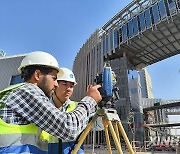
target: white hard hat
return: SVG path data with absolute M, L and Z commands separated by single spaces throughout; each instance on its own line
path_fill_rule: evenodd
M 72 82 L 75 84 L 77 84 L 77 82 L 76 82 L 74 74 L 70 69 L 66 68 L 61 68 L 64 73 L 62 74 L 64 75 L 62 75 L 58 73 L 57 77 L 57 81 L 61 81 L 60 80 Z
M 63 72 L 59 67 L 57 60 L 50 54 L 46 52 L 40 51 L 35 51 L 33 52 L 32 52 L 26 55 L 24 59 L 23 59 L 19 68 L 18 69 L 19 72 L 22 73 L 22 68 L 26 68 L 24 67 L 32 65 L 43 66 L 47 66 L 51 68 L 53 68 L 59 71 L 59 74 L 62 75 L 63 73 Z

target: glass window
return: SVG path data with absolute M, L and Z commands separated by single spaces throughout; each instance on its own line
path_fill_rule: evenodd
M 158 3 L 160 14 L 161 19 L 162 19 L 167 16 L 167 14 L 165 6 L 164 0 L 159 1 Z
M 113 44 L 113 32 L 111 32 L 110 35 L 110 51 L 112 51 L 114 47 Z
M 159 10 L 158 9 L 158 5 L 156 4 L 152 6 L 152 10 L 153 18 L 154 23 L 157 23 L 160 19 Z
M 97 59 L 97 65 L 98 67 L 96 68 L 100 68 L 101 62 L 101 58 L 100 59 L 99 57 L 101 57 L 101 44 L 103 42 L 99 42 L 97 46 L 97 56 L 99 59 L 98 61 Z M 99 71 L 98 70 L 98 72 L 99 72 Z
M 146 26 L 147 28 L 151 26 L 152 24 L 151 16 L 150 11 L 150 9 L 146 10 L 144 13 L 146 22 Z
M 139 16 L 140 29 L 141 31 L 145 30 L 146 26 L 145 28 L 145 21 L 144 12 L 142 12 Z
M 106 41 L 105 45 L 106 43 L 106 51 L 105 49 L 106 53 L 107 53 L 109 49 L 108 38 L 108 37 L 107 35 L 105 41 Z
M 168 0 L 169 8 L 170 14 L 174 14 L 172 13 L 176 12 L 176 6 L 174 1 L 172 0 Z
M 117 48 L 119 44 L 119 41 L 118 30 L 114 30 L 114 48 Z
M 177 4 L 179 10 L 180 8 L 180 1 L 177 1 Z
M 139 30 L 138 22 L 138 18 L 136 16 L 133 20 L 133 25 L 134 29 L 133 33 L 134 35 L 138 34 Z
M 126 41 L 128 37 L 127 32 L 127 24 L 124 24 L 122 27 L 123 40 L 124 41 Z
M 119 28 L 118 33 L 118 44 L 122 42 L 123 41 L 122 38 L 122 28 L 123 27 Z
M 10 85 L 12 85 L 24 82 L 24 81 L 21 77 L 21 75 L 15 75 L 17 76 L 12 76 L 10 83 Z
M 107 54 L 106 53 L 106 50 L 105 39 L 103 41 L 103 55 Z
M 131 37 L 133 36 L 133 21 L 131 19 L 128 23 L 128 36 Z

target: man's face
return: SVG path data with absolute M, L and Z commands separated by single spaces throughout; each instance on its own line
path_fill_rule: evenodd
M 70 98 L 73 92 L 74 87 L 74 83 L 73 82 L 65 81 L 58 81 L 58 85 L 59 85 L 56 90 L 56 94 L 62 102 L 64 102 L 69 98 Z
M 55 70 L 52 71 L 52 72 L 46 75 L 43 75 L 42 78 L 38 84 L 38 86 L 42 89 L 46 96 L 50 98 L 54 92 L 58 85 L 56 78 L 57 80 L 57 73 L 59 73 Z

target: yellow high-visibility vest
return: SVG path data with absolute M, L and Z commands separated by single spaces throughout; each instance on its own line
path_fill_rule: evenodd
M 5 122 L 0 118 L 0 153 L 33 153 L 46 154 L 48 150 L 48 144 L 47 140 L 44 140 L 40 139 L 41 129 L 37 127 L 37 126 L 33 124 L 21 125 L 9 124 Z M 0 97 L 1 99 L 4 95 L 8 95 L 10 92 L 23 85 L 25 83 L 20 83 L 22 84 L 17 84 L 9 87 L 1 91 L 0 92 Z M 2 102 L 0 102 L 0 110 L 5 104 Z
M 58 142 L 58 138 L 53 136 L 48 133 L 44 131 L 43 130 L 40 137 L 42 140 L 46 140 L 50 143 L 57 143 Z M 70 112 L 74 110 L 77 106 L 78 103 L 74 101 L 71 101 L 71 102 L 68 106 L 66 110 L 66 112 Z

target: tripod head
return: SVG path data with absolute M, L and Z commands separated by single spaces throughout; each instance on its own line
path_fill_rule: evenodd
M 95 81 L 97 84 L 101 84 L 102 87 L 99 90 L 102 96 L 102 103 L 99 104 L 100 108 L 114 108 L 115 104 L 116 101 L 119 100 L 118 87 L 116 87 L 116 76 L 115 74 L 112 70 L 110 66 L 110 64 L 106 63 L 105 64 L 105 65 L 103 69 L 102 73 L 98 74 L 96 77 Z

